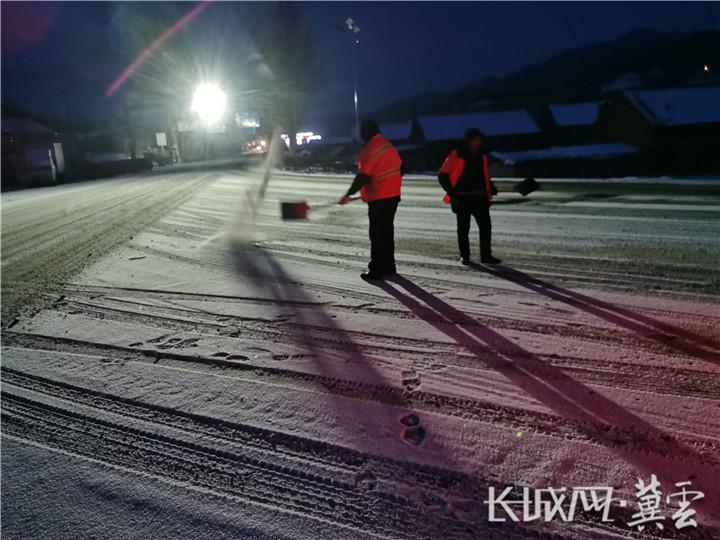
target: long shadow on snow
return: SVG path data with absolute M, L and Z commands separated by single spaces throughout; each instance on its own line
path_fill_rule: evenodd
M 398 441 L 402 426 L 397 419 L 403 413 L 412 412 L 412 401 L 404 389 L 391 381 L 377 369 L 377 360 L 365 354 L 348 333 L 324 310 L 323 306 L 303 288 L 268 251 L 238 242 L 231 247 L 236 272 L 241 279 L 246 280 L 258 291 L 268 295 L 280 305 L 289 305 L 295 308 L 288 334 L 301 351 L 307 355 L 318 369 L 326 385 L 334 387 L 321 398 L 333 400 L 333 404 L 322 411 L 347 434 L 355 435 L 363 451 L 384 455 L 394 459 L 414 461 L 423 453 L 430 452 L 434 466 L 445 471 L 458 471 L 465 477 L 467 468 L 457 461 L 439 438 L 429 432 L 422 449 L 395 443 L 383 447 L 381 442 L 388 439 Z M 363 444 L 363 431 L 367 436 L 368 444 Z M 479 484 L 470 488 L 473 493 L 480 488 Z M 331 342 L 327 339 L 328 333 L 334 336 Z M 365 399 L 360 402 L 347 397 Z M 347 425 L 348 418 L 355 420 Z
M 470 267 L 509 281 L 537 293 L 588 313 L 655 341 L 670 349 L 701 359 L 716 363 L 720 363 L 720 344 L 712 339 L 632 311 L 628 309 L 544 281 L 516 269 L 503 266 L 492 267 L 471 263 Z
M 398 277 L 390 282 L 378 282 L 377 286 L 395 298 L 415 315 L 454 340 L 474 355 L 482 354 L 482 359 L 529 395 L 561 416 L 575 423 L 578 430 L 586 434 L 594 441 L 610 448 L 644 475 L 646 481 L 650 474 L 656 474 L 666 489 L 673 487 L 673 483 L 690 479 L 695 487 L 704 492 L 705 499 L 694 504 L 716 518 L 720 519 L 720 465 L 716 457 L 705 458 L 673 437 L 589 387 L 571 378 L 561 370 L 548 364 L 531 352 L 486 326 L 404 277 Z M 628 482 L 634 483 L 636 479 L 628 477 Z

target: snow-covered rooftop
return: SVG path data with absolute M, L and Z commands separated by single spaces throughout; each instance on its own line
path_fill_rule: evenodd
M 585 102 L 582 103 L 551 105 L 549 108 L 555 122 L 559 126 L 576 126 L 593 124 L 598 119 L 598 108 L 599 104 L 596 102 Z
M 554 147 L 525 151 L 515 152 L 493 152 L 493 155 L 507 163 L 516 163 L 526 161 L 532 161 L 554 159 L 570 159 L 581 158 L 598 159 L 635 153 L 638 150 L 633 146 L 622 143 L 606 143 L 602 144 L 578 145 L 574 146 Z
M 653 124 L 673 126 L 709 123 L 720 123 L 720 86 L 673 88 L 672 89 L 627 91 L 626 95 Z
M 468 128 L 476 127 L 488 136 L 526 134 L 539 132 L 539 128 L 525 110 L 511 110 L 513 111 L 491 112 L 473 114 L 455 115 L 421 116 L 418 121 L 427 141 L 452 140 L 461 139 Z
M 382 134 L 385 138 L 392 141 L 395 140 L 405 140 L 410 138 L 412 127 L 412 121 L 408 121 L 403 123 L 386 124 L 382 124 L 379 126 Z

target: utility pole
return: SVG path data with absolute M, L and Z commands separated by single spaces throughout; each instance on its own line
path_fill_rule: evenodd
M 359 120 L 358 97 L 358 63 L 359 35 L 360 30 L 359 26 L 354 22 L 352 18 L 348 18 L 345 22 L 346 28 L 351 33 L 353 52 L 353 90 L 355 127 L 354 134 L 355 142 L 359 143 L 360 139 Z

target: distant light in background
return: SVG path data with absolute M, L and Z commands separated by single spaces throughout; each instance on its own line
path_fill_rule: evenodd
M 240 127 L 247 128 L 259 128 L 261 125 L 260 121 L 259 114 L 251 112 L 245 112 L 241 113 L 235 113 L 235 124 Z
M 706 63 L 703 67 L 704 72 L 709 72 L 710 70 L 709 66 Z
M 268 146 L 268 142 L 264 139 L 256 139 L 252 140 L 246 144 L 246 152 L 253 154 L 263 154 L 267 152 Z
M 295 134 L 296 145 L 300 146 L 304 144 L 308 144 L 314 141 L 318 141 L 322 140 L 322 136 L 313 132 L 299 132 Z M 290 138 L 288 134 L 281 134 L 280 137 L 285 144 L 289 148 L 290 146 Z
M 191 111 L 197 114 L 202 122 L 209 126 L 218 123 L 222 118 L 225 112 L 227 100 L 225 92 L 217 85 L 210 83 L 202 83 L 196 90 L 193 97 L 191 107 Z
M 300 132 L 296 134 L 296 141 L 297 145 L 308 144 L 313 141 L 318 141 L 322 139 L 321 135 L 317 134 L 313 132 Z

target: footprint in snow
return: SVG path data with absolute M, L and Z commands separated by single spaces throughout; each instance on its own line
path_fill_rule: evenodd
M 161 349 L 185 348 L 196 347 L 199 340 L 196 338 L 183 339 L 175 337 L 169 337 L 169 335 L 164 335 L 148 340 L 147 342 L 155 345 Z
M 237 354 L 232 354 L 225 352 L 217 352 L 211 355 L 212 357 L 221 358 L 228 360 L 233 360 L 246 361 L 250 359 L 246 356 Z
M 426 432 L 423 426 L 421 425 L 419 416 L 413 413 L 409 413 L 399 417 L 398 421 L 403 426 L 400 435 L 401 440 L 407 444 L 413 446 L 420 446 L 424 441 L 426 436 Z
M 415 390 L 421 385 L 420 376 L 415 370 L 408 370 L 402 371 L 401 376 L 401 383 L 409 393 Z
M 371 471 L 367 470 L 363 470 L 354 475 L 353 482 L 356 487 L 362 488 L 366 490 L 373 490 L 377 488 L 378 482 L 377 478 Z

